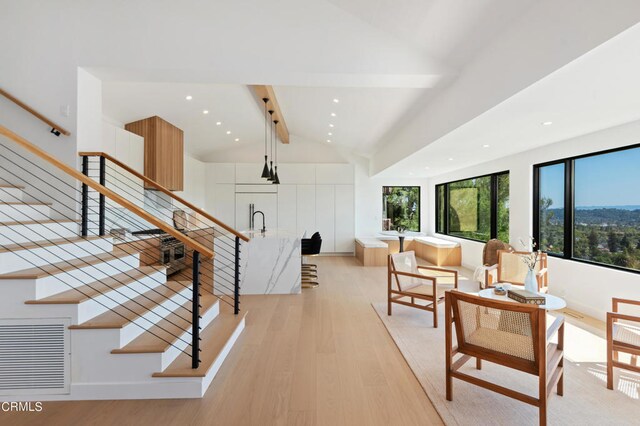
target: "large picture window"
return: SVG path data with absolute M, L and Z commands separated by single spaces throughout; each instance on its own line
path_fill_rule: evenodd
M 640 272 L 640 178 L 640 145 L 615 150 L 589 154 L 534 166 L 534 235 L 540 243 L 541 249 L 558 257 Z
M 391 230 L 399 230 L 420 232 L 420 186 L 383 186 L 383 220 L 382 229 L 386 231 Z
M 487 241 L 492 238 L 498 238 L 504 241 L 509 242 L 509 172 L 503 172 L 436 185 L 436 232 L 453 236 L 479 241 Z

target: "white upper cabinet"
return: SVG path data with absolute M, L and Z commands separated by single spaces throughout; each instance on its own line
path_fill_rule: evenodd
M 354 184 L 354 168 L 352 164 L 317 164 L 315 168 L 316 170 L 316 184 Z
M 278 165 L 278 173 L 281 183 L 292 184 L 316 184 L 316 164 L 298 164 L 284 163 Z
M 260 164 L 248 163 L 236 163 L 235 166 L 235 184 L 271 184 L 264 179 L 260 177 L 263 169 L 264 163 Z
M 130 163 L 127 164 L 139 173 L 144 174 L 144 138 L 131 132 L 127 132 L 129 141 L 129 157 Z
M 297 233 L 297 215 L 296 211 L 297 201 L 297 186 L 290 184 L 282 184 L 278 186 L 278 227 L 283 230 L 293 233 Z
M 336 220 L 335 215 L 335 185 L 316 185 L 316 230 L 321 233 L 322 241 L 321 253 L 330 253 L 335 251 L 335 224 Z
M 335 185 L 335 252 L 340 253 L 350 253 L 354 251 L 355 225 L 355 200 L 354 185 Z
M 296 203 L 297 233 L 299 236 L 306 235 L 306 238 L 310 238 L 312 234 L 316 231 L 316 185 L 297 185 Z

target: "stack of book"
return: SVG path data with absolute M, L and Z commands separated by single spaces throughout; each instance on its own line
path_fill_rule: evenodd
M 531 304 L 538 305 L 544 305 L 546 300 L 542 295 L 530 292 L 523 290 L 509 290 L 507 294 L 509 298 L 521 303 Z

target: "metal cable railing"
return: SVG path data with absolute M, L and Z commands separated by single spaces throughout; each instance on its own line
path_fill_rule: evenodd
M 197 368 L 200 361 L 200 328 L 202 291 L 209 291 L 221 301 L 232 305 L 235 313 L 239 313 L 240 244 L 247 239 L 236 231 L 109 156 L 83 156 L 83 175 L 0 125 L 0 133 L 9 139 L 0 144 L 0 176 L 10 183 L 24 185 L 22 193 L 33 200 L 54 201 L 45 215 L 37 203 L 25 202 L 12 191 L 0 188 L 4 203 L 1 222 L 9 222 L 13 225 L 39 225 L 28 229 L 29 237 L 9 233 L 3 236 L 1 248 L 12 253 L 27 265 L 54 279 L 59 288 L 70 288 L 101 307 L 100 313 L 110 311 L 172 347 L 192 357 L 192 368 Z M 169 277 L 175 285 L 168 286 L 158 273 L 163 262 L 160 258 L 147 255 L 150 247 L 160 248 L 166 237 L 171 237 L 174 246 L 181 245 L 184 264 Z M 143 231 L 150 226 L 158 227 L 158 234 L 120 238 L 117 231 L 124 226 L 130 231 Z M 68 228 L 55 225 L 60 222 L 77 222 L 76 212 L 80 212 L 80 238 L 70 234 Z M 115 246 L 116 252 L 109 253 L 100 237 L 112 236 L 108 247 Z M 144 186 L 156 188 L 169 198 L 155 197 Z M 182 215 L 178 224 L 174 215 L 177 210 Z M 141 273 L 142 266 L 154 266 Z M 188 330 L 181 321 L 191 325 Z

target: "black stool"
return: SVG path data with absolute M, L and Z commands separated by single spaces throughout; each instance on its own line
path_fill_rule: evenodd
M 320 254 L 322 241 L 320 233 L 316 231 L 310 239 L 301 239 L 301 264 L 302 286 L 304 288 L 316 288 L 319 284 L 317 280 L 317 265 L 304 262 L 305 257 L 316 256 Z

